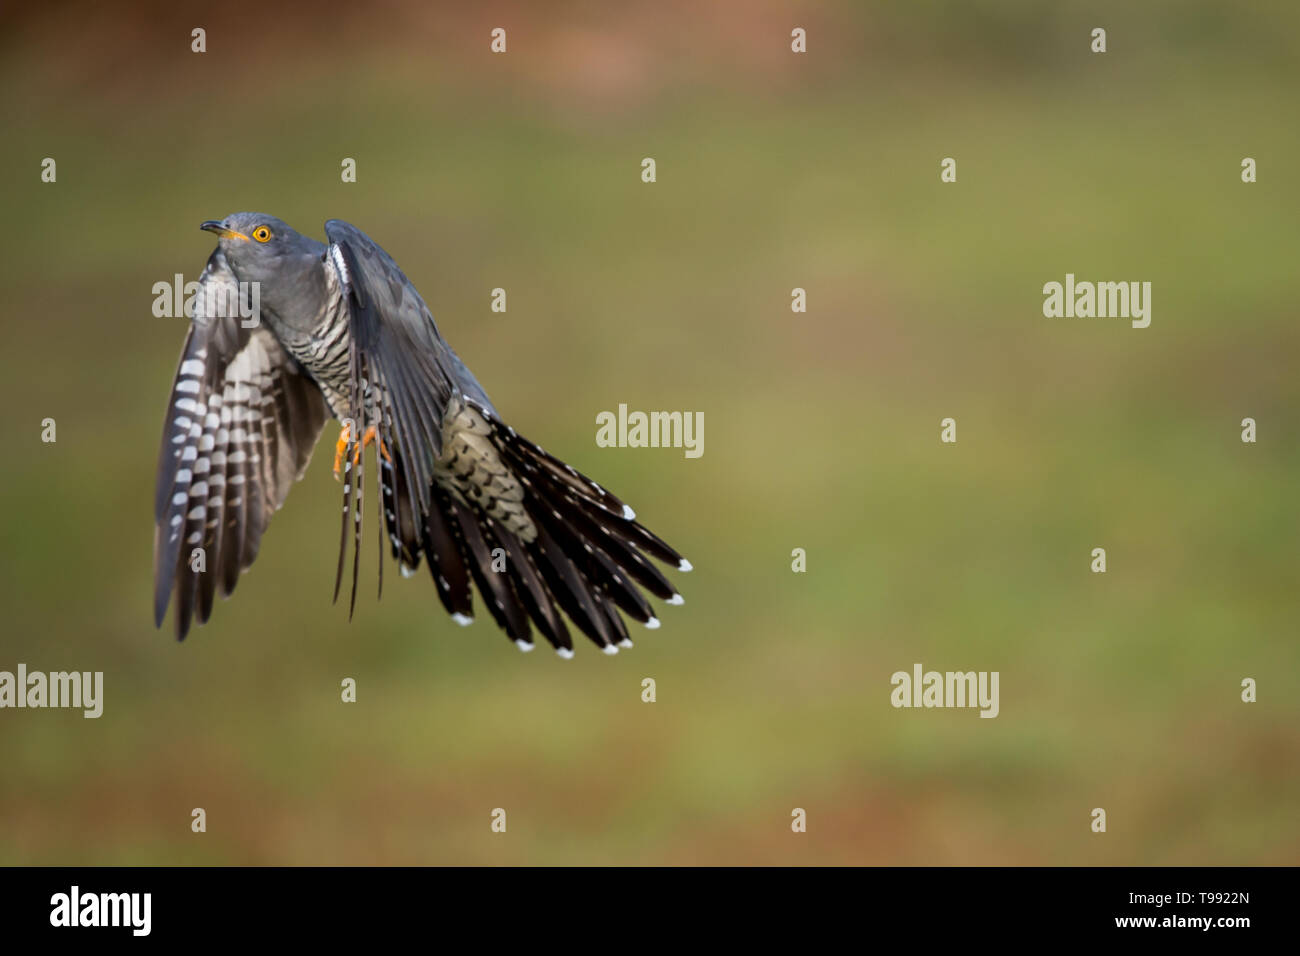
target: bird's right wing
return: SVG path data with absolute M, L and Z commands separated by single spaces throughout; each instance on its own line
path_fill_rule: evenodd
M 219 248 L 210 258 L 199 283 L 200 291 L 171 391 L 157 468 L 154 552 L 154 608 L 156 624 L 160 627 L 174 589 L 177 597 L 176 635 L 183 640 L 196 613 L 200 623 L 208 621 L 217 589 L 226 597 L 233 591 L 240 573 L 252 564 L 271 514 L 281 506 L 293 482 L 302 476 L 329 413 L 321 391 L 266 327 L 244 328 L 238 315 L 238 284 Z

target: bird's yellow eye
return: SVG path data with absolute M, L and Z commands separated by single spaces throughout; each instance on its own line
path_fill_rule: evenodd
M 267 226 L 263 225 L 256 228 L 252 233 L 253 238 L 257 241 L 263 243 L 267 242 L 271 237 L 271 231 Z

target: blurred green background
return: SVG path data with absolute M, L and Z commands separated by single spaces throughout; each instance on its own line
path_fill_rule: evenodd
M 1297 249 L 1300 8 L 1295 3 L 927 1 L 841 4 L 372 4 L 27 4 L 0 14 L 0 102 L 3 106 L 0 395 L 10 429 L 0 514 L 0 669 L 104 670 L 105 712 L 0 711 L 0 863 L 1284 864 L 1300 859 L 1300 649 L 1297 645 Z M 266 536 L 257 565 L 184 645 L 151 627 L 153 465 L 184 321 L 151 316 L 153 282 L 197 277 L 213 244 L 197 223 L 243 209 L 268 211 L 321 238 L 324 219 L 347 218 L 384 245 L 418 286 L 450 339 L 514 426 L 614 490 L 697 567 L 677 580 L 687 600 L 615 659 L 580 645 L 575 661 L 519 653 L 488 623 L 452 626 L 426 579 L 389 578 L 374 602 L 374 541 L 368 542 L 356 620 L 331 602 L 339 497 L 324 445 Z M 919 662 L 937 670 L 1000 670 L 1002 715 L 891 709 L 889 675 Z M 1041 286 L 1070 272 L 1082 279 L 1152 281 L 1153 324 L 1043 317 Z M 595 414 L 618 406 L 703 411 L 705 453 L 595 447 Z M 957 419 L 959 443 L 940 444 L 939 420 Z M 939 183 L 940 159 L 957 158 L 958 183 Z M 1091 548 L 1107 548 L 1109 572 L 1089 573 Z M 1242 677 L 1259 680 L 1259 703 L 1239 701 Z M 792 27 L 808 30 L 808 54 L 789 52 Z M 1091 808 L 1108 810 L 1108 833 L 1089 832 Z M 790 313 L 793 287 L 808 289 L 808 314 Z M 1258 160 L 1259 183 L 1240 182 L 1242 157 Z M 1259 421 L 1258 444 L 1239 441 L 1243 417 Z M 495 26 L 508 29 L 505 56 L 488 52 Z M 342 678 L 358 680 L 358 703 L 339 702 Z M 1108 53 L 1088 51 L 1095 26 L 1108 29 Z M 191 808 L 207 809 L 208 833 L 190 832 Z M 658 183 L 640 182 L 642 157 L 657 159 Z M 508 313 L 488 310 L 495 286 L 508 290 Z M 808 810 L 808 833 L 790 832 L 793 807 Z M 45 156 L 57 159 L 57 184 L 39 182 Z M 357 159 L 358 182 L 340 182 L 342 158 Z M 57 419 L 57 444 L 40 443 L 44 417 Z M 508 810 L 506 835 L 488 829 L 495 807 Z M 794 547 L 808 550 L 807 574 L 791 573 Z M 196 26 L 207 29 L 207 53 L 189 51 Z M 658 702 L 640 701 L 645 676 L 657 679 Z

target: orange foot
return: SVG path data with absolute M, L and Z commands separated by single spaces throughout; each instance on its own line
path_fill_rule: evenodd
M 336 480 L 341 480 L 341 472 L 348 445 L 352 443 L 352 422 L 344 422 L 337 441 L 333 467 L 333 473 Z M 386 461 L 391 462 L 391 458 L 382 440 L 378 436 L 376 426 L 369 426 L 365 431 L 362 441 L 355 447 L 353 457 L 353 465 L 359 464 L 364 448 L 377 441 L 380 453 Z

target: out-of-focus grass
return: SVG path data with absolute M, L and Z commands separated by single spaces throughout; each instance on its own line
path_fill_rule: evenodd
M 1175 9 L 1109 14 L 1112 53 L 1086 56 L 1087 11 L 1041 19 L 1034 4 L 1002 2 L 960 27 L 966 4 L 924 4 L 867 17 L 851 9 L 819 11 L 830 52 L 863 69 L 817 65 L 798 78 L 784 55 L 751 61 L 707 31 L 680 56 L 691 78 L 605 99 L 567 85 L 528 87 L 527 45 L 504 76 L 491 61 L 421 62 L 402 41 L 370 38 L 354 59 L 326 68 L 306 55 L 210 85 L 169 52 L 130 61 L 149 83 L 61 88 L 58 50 L 24 45 L 0 76 L 13 92 L 0 279 L 6 317 L 0 388 L 13 426 L 0 527 L 5 622 L 0 666 L 105 671 L 105 716 L 94 722 L 66 712 L 0 712 L 0 862 L 1294 863 L 1300 676 L 1295 636 L 1297 421 L 1294 231 L 1295 69 L 1257 41 L 1296 15 L 1247 11 L 1225 26 L 1209 3 L 1188 9 L 1220 32 L 1191 30 Z M 322 454 L 271 527 L 256 566 L 208 625 L 179 647 L 149 625 L 152 477 L 160 419 L 183 327 L 149 315 L 153 282 L 198 271 L 209 247 L 196 222 L 243 208 L 266 209 L 315 234 L 326 217 L 352 220 L 393 252 L 511 423 L 621 494 L 698 568 L 679 581 L 688 601 L 618 658 L 521 656 L 488 624 L 452 627 L 427 582 L 388 577 L 382 604 L 363 592 L 356 622 L 329 604 L 339 492 Z M 920 661 L 930 668 L 1001 671 L 1001 717 L 890 709 L 888 675 Z M 1113 320 L 1044 320 L 1040 286 L 1064 276 L 1153 281 L 1154 322 L 1141 332 Z M 594 447 L 594 414 L 618 405 L 704 411 L 706 454 Z M 663 50 L 615 18 L 600 28 L 651 63 Z M 924 61 L 869 60 L 885 35 Z M 58 186 L 35 182 L 44 155 L 59 158 Z M 1257 186 L 1237 181 L 1241 156 L 1261 161 Z M 938 184 L 941 157 L 958 158 L 958 184 Z M 1108 808 L 1110 833 L 1087 831 L 1092 807 Z M 1260 421 L 1259 445 L 1237 440 L 1245 415 Z M 808 289 L 810 313 L 789 313 L 791 287 Z M 1258 678 L 1260 703 L 1240 704 L 1238 682 Z M 338 182 L 341 157 L 358 158 L 359 182 Z M 508 835 L 489 833 L 491 808 L 508 809 Z M 788 832 L 793 806 L 809 810 L 809 833 Z M 958 419 L 958 445 L 937 441 L 944 416 Z M 1108 548 L 1109 573 L 1087 573 L 1095 546 Z M 358 679 L 358 704 L 338 702 L 342 677 Z M 487 310 L 494 286 L 509 290 L 508 314 Z M 659 183 L 638 181 L 644 155 L 657 157 Z M 58 444 L 36 441 L 44 417 L 58 420 Z M 808 574 L 790 573 L 791 548 L 808 549 Z M 189 833 L 194 806 L 208 809 L 209 833 Z M 658 703 L 640 703 L 642 677 L 658 680 Z

